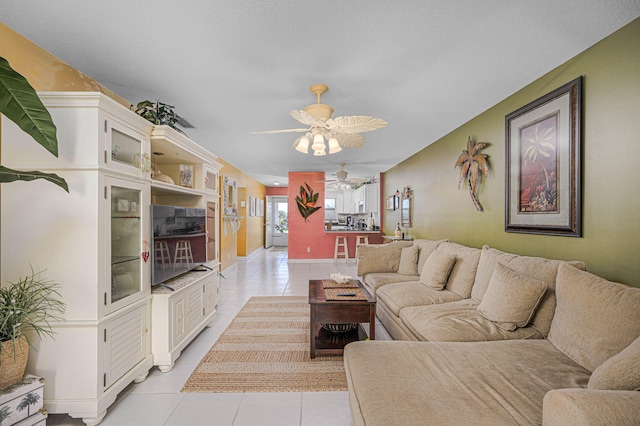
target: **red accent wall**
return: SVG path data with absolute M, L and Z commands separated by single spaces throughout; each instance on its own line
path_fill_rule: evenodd
M 289 172 L 288 201 L 289 218 L 288 255 L 289 259 L 333 259 L 334 255 L 335 239 L 337 235 L 346 235 L 350 258 L 355 258 L 355 238 L 358 233 L 326 233 L 324 227 L 324 200 L 325 194 L 324 185 L 321 181 L 325 179 L 325 172 Z M 305 220 L 298 209 L 296 198 L 299 194 L 300 186 L 307 182 L 314 192 L 320 193 L 317 204 L 322 207 Z M 368 235 L 370 244 L 378 244 L 382 242 L 381 234 L 361 234 Z M 310 251 L 306 252 L 308 247 Z
M 276 187 L 266 187 L 266 195 L 269 196 L 288 196 L 288 187 L 284 187 L 278 186 Z

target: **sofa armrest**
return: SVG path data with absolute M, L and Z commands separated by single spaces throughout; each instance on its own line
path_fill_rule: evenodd
M 578 388 L 571 389 L 558 389 L 547 392 L 544 397 L 542 422 L 543 426 L 558 426 L 613 425 L 640 425 L 640 391 L 600 390 L 593 390 Z

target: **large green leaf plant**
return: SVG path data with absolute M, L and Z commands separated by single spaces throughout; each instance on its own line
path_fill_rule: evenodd
M 56 127 L 48 111 L 42 103 L 35 90 L 24 77 L 13 69 L 5 58 L 0 57 L 0 113 L 17 124 L 21 129 L 34 138 L 34 140 L 50 152 L 54 156 L 58 157 L 58 145 L 56 133 Z M 0 182 L 31 181 L 38 179 L 44 179 L 57 185 L 69 192 L 68 186 L 65 180 L 55 174 L 33 171 L 19 171 L 10 169 L 0 165 Z

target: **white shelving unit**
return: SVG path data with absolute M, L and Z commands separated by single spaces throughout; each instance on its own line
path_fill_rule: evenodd
M 151 137 L 151 149 L 153 161 L 163 174 L 168 175 L 177 183 L 180 179 L 180 164 L 186 164 L 193 168 L 193 188 L 153 181 L 151 185 L 152 203 L 164 205 L 205 208 L 207 212 L 207 271 L 190 272 L 164 283 L 166 286 L 154 288 L 152 292 L 152 350 L 155 365 L 163 372 L 169 372 L 184 348 L 204 327 L 212 325 L 216 315 L 220 295 L 218 243 L 219 227 L 219 171 L 221 166 L 216 160 L 216 156 L 203 149 L 185 136 L 166 126 L 156 126 Z
M 150 178 L 137 164 L 149 154 L 152 124 L 99 92 L 48 92 L 39 94 L 57 126 L 59 145 L 59 158 L 51 156 L 15 125 L 2 117 L 2 155 L 5 166 L 21 170 L 37 170 L 55 173 L 67 179 L 69 194 L 46 181 L 16 182 L 2 187 L 1 264 L 2 280 L 14 280 L 28 272 L 30 263 L 36 272 L 43 271 L 43 276 L 59 284 L 62 299 L 66 304 L 64 320 L 51 323 L 56 336 L 37 343 L 37 350 L 31 350 L 27 371 L 45 378 L 47 382 L 44 395 L 46 409 L 52 413 L 68 413 L 90 425 L 99 423 L 119 393 L 132 381 L 143 381 L 152 365 L 150 322 L 151 299 L 149 265 L 143 258 L 144 243 L 149 237 Z
M 27 372 L 45 377 L 44 404 L 49 413 L 67 413 L 91 425 L 99 424 L 119 393 L 131 383 L 144 380 L 154 363 L 159 336 L 166 336 L 172 346 L 158 351 L 158 366 L 174 362 L 180 351 L 202 328 L 214 321 L 219 291 L 219 263 L 216 245 L 219 232 L 219 197 L 216 189 L 207 187 L 205 179 L 216 180 L 221 165 L 215 161 L 217 157 L 171 128 L 153 125 L 124 106 L 97 92 L 40 92 L 39 96 L 51 114 L 58 131 L 59 157 L 54 158 L 11 121 L 2 116 L 2 165 L 19 170 L 36 170 L 58 174 L 68 182 L 70 194 L 44 180 L 4 184 L 1 193 L 1 281 L 14 281 L 30 272 L 30 265 L 48 279 L 58 283 L 62 299 L 67 305 L 63 320 L 51 323 L 56 337 L 39 342 L 35 338 L 36 350 L 31 350 Z M 178 311 L 160 303 L 164 295 L 152 295 L 150 269 L 152 255 L 150 215 L 152 199 L 155 203 L 211 209 L 207 263 L 210 272 L 203 273 L 169 299 L 183 299 L 186 316 L 177 315 Z M 193 165 L 194 189 L 152 181 L 149 173 L 139 164 L 146 159 L 157 162 L 178 183 L 180 164 Z M 182 327 L 185 333 L 181 336 L 171 334 Z

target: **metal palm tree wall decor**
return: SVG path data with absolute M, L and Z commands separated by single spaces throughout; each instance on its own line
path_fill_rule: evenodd
M 468 188 L 473 202 L 478 211 L 484 211 L 476 196 L 476 190 L 482 175 L 487 176 L 489 169 L 488 155 L 479 153 L 479 151 L 488 146 L 488 143 L 478 143 L 469 135 L 467 143 L 467 149 L 462 151 L 455 164 L 455 167 L 460 167 L 460 178 L 458 182 L 458 188 L 460 188 L 460 184 L 463 180 L 467 181 Z

